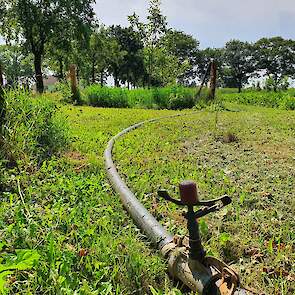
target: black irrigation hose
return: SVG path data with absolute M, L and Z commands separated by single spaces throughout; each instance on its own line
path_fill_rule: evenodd
M 157 121 L 164 119 L 171 118 L 188 115 L 195 113 L 196 112 L 191 112 L 182 114 L 172 115 L 144 121 L 129 127 L 118 134 L 111 139 L 108 144 L 104 154 L 105 158 L 105 164 L 110 182 L 111 182 L 115 190 L 120 196 L 122 202 L 124 206 L 140 229 L 144 231 L 148 238 L 154 243 L 161 249 L 166 245 L 173 241 L 173 236 L 167 232 L 165 228 L 161 225 L 159 223 L 152 214 L 147 211 L 147 210 L 135 196 L 127 186 L 123 179 L 120 176 L 113 161 L 112 156 L 113 145 L 117 139 L 129 132 L 140 127 L 145 124 Z

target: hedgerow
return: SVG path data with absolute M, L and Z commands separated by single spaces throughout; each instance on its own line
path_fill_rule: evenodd
M 192 88 L 187 88 L 179 86 L 161 88 L 141 89 L 134 89 L 130 90 L 123 88 L 102 87 L 98 85 L 93 85 L 86 87 L 83 93 L 85 102 L 92 106 L 100 107 L 133 108 L 141 108 L 164 109 L 179 109 L 192 108 L 195 104 L 195 98 L 196 90 Z
M 85 88 L 83 92 L 83 97 L 86 104 L 97 107 L 136 108 L 159 109 L 171 109 L 175 110 L 180 109 L 186 109 L 194 107 L 198 103 L 203 103 L 208 95 L 208 90 L 206 87 L 202 92 L 200 98 L 196 99 L 197 88 L 184 87 L 180 86 L 175 86 L 160 88 L 156 88 L 146 89 L 142 88 L 129 90 L 125 88 L 102 87 L 98 85 L 92 85 Z M 270 107 L 291 110 L 295 110 L 295 94 L 293 90 L 276 92 L 272 91 L 263 91 L 245 90 L 241 93 L 237 93 L 237 89 L 222 88 L 217 90 L 217 98 L 222 101 L 253 105 Z

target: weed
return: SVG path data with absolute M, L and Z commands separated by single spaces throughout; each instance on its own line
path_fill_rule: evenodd
M 238 141 L 238 137 L 233 133 L 229 131 L 227 131 L 223 136 L 221 139 L 222 142 L 225 143 L 231 143 L 236 142 Z
M 126 93 L 127 92 L 120 88 L 116 88 L 102 87 L 98 85 L 91 85 L 84 90 L 84 94 L 89 102 L 90 105 L 97 107 L 124 108 L 128 106 L 128 101 Z
M 242 275 L 243 283 L 271 294 L 278 293 L 286 294 L 290 293 L 292 283 L 288 277 L 293 275 L 290 262 L 294 260 L 292 232 L 293 224 L 292 199 L 294 188 L 294 170 L 291 162 L 294 156 L 294 112 L 245 106 L 233 106 L 241 112 L 218 112 L 218 127 L 230 131 L 238 137 L 239 141 L 226 146 L 214 138 L 215 113 L 204 109 L 194 115 L 152 123 L 130 133 L 115 144 L 115 151 L 119 171 L 146 206 L 155 211 L 161 222 L 176 234 L 185 234 L 185 227 L 175 207 L 163 202 L 153 208 L 155 193 L 160 185 L 176 194 L 179 182 L 184 179 L 196 179 L 200 189 L 200 198 L 207 199 L 227 194 L 233 197 L 232 205 L 218 213 L 206 217 L 200 221 L 203 240 L 208 252 L 233 263 L 240 272 L 248 271 L 247 275 Z M 124 128 L 143 120 L 177 113 L 170 111 L 119 109 L 106 109 L 65 105 L 61 107 L 61 112 L 68 116 L 71 142 L 66 153 L 57 157 L 53 156 L 42 161 L 39 168 L 32 171 L 25 169 L 15 170 L 0 169 L 5 182 L 1 182 L 0 209 L 0 235 L 3 242 L 13 249 L 35 249 L 40 256 L 38 263 L 28 272 L 14 272 L 13 280 L 8 278 L 7 288 L 10 293 L 71 294 L 166 294 L 171 291 L 180 294 L 178 290 L 174 291 L 165 273 L 166 267 L 161 258 L 145 244 L 141 234 L 123 209 L 119 199 L 112 191 L 106 177 L 102 155 L 106 144 L 110 138 Z M 34 144 L 24 150 L 34 162 L 40 156 L 32 153 Z M 258 249 L 260 256 L 251 255 L 246 249 Z M 225 242 L 224 233 L 230 238 Z M 30 104 L 37 101 L 31 97 Z
M 63 115 L 59 112 L 57 104 L 43 96 L 41 97 L 33 97 L 28 93 L 20 89 L 7 92 L 5 96 L 6 109 L 5 118 L 2 129 L 2 138 L 3 144 L 0 152 L 3 158 L 7 158 L 9 162 L 18 161 L 23 161 L 27 163 L 33 160 L 39 162 L 54 153 L 58 151 L 66 145 L 67 139 L 67 129 L 66 122 Z
M 102 87 L 98 85 L 92 85 L 87 87 L 83 91 L 83 98 L 85 102 L 93 106 L 104 107 L 113 107 L 122 108 L 126 107 L 135 108 L 173 109 L 186 109 L 194 107 L 196 104 L 195 96 L 196 97 L 197 88 L 191 88 L 179 86 L 174 86 L 162 88 L 142 89 L 133 89 Z M 215 102 L 208 105 L 206 98 L 208 95 L 208 89 L 205 88 L 201 94 L 197 101 L 197 107 L 215 110 L 224 110 L 223 102 L 233 102 L 237 103 L 270 107 L 291 110 L 295 110 L 295 102 L 294 91 L 292 90 L 278 92 L 245 90 L 241 93 L 237 93 L 236 89 L 218 89 Z
M 152 285 L 157 290 L 168 290 L 172 288 L 165 272 L 166 267 L 159 255 L 147 247 L 140 233 L 122 207 L 119 197 L 113 194 L 105 174 L 102 154 L 108 140 L 122 129 L 136 122 L 155 117 L 173 113 L 166 111 L 158 111 L 111 109 L 103 109 L 84 107 L 63 106 L 61 112 L 68 116 L 70 132 L 72 141 L 68 151 L 62 156 L 48 158 L 40 164 L 40 168 L 29 173 L 26 168 L 15 171 L 4 170 L 6 183 L 3 188 L 0 198 L 0 238 L 11 248 L 37 250 L 40 256 L 38 264 L 29 273 L 15 272 L 13 281 L 8 278 L 7 288 L 9 293 L 71 294 L 148 294 Z M 88 165 L 82 169 L 76 169 L 84 164 Z

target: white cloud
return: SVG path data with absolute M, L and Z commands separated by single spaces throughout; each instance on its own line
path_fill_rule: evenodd
M 293 30 L 295 23 L 295 9 L 294 0 L 249 0 L 245 1 L 239 0 L 162 0 L 163 13 L 168 17 L 169 26 L 179 29 L 191 34 L 201 41 L 201 47 L 212 46 L 218 47 L 224 45 L 225 42 L 233 38 L 237 38 L 243 40 L 254 41 L 262 37 L 268 37 L 280 35 L 287 38 L 291 38 L 295 39 L 295 31 Z M 127 16 L 135 12 L 141 16 L 145 15 L 149 0 L 97 0 L 95 7 L 98 16 L 102 22 L 108 25 L 113 24 L 117 24 L 128 25 Z
M 221 47 L 226 42 L 234 38 L 246 41 L 254 41 L 262 37 L 268 37 L 281 35 L 286 38 L 290 38 L 295 39 L 295 9 L 294 0 L 188 0 L 162 0 L 162 9 L 165 16 L 166 14 L 170 26 L 176 29 L 182 30 L 196 37 L 201 43 L 202 47 L 212 46 L 213 47 Z M 135 12 L 143 18 L 146 16 L 149 0 L 97 0 L 94 7 L 98 17 L 104 24 L 109 25 L 115 24 L 128 25 L 127 16 Z M 3 43 L 0 36 L 0 44 Z

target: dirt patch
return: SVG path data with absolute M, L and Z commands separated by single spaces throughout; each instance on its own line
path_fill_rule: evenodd
M 260 153 L 263 153 L 270 157 L 274 159 L 288 159 L 292 157 L 295 157 L 295 150 L 289 146 L 288 145 L 278 144 L 275 145 L 267 143 L 268 144 L 258 144 L 258 143 L 253 145 L 254 150 Z
M 77 172 L 80 172 L 85 168 L 89 166 L 88 159 L 85 155 L 83 155 L 79 152 L 75 151 L 65 152 L 64 157 L 74 166 L 74 170 Z
M 86 157 L 79 152 L 75 151 L 69 151 L 71 152 L 67 152 L 64 154 L 65 158 L 69 159 L 69 160 L 77 162 L 77 161 L 79 162 L 86 161 L 87 159 Z

